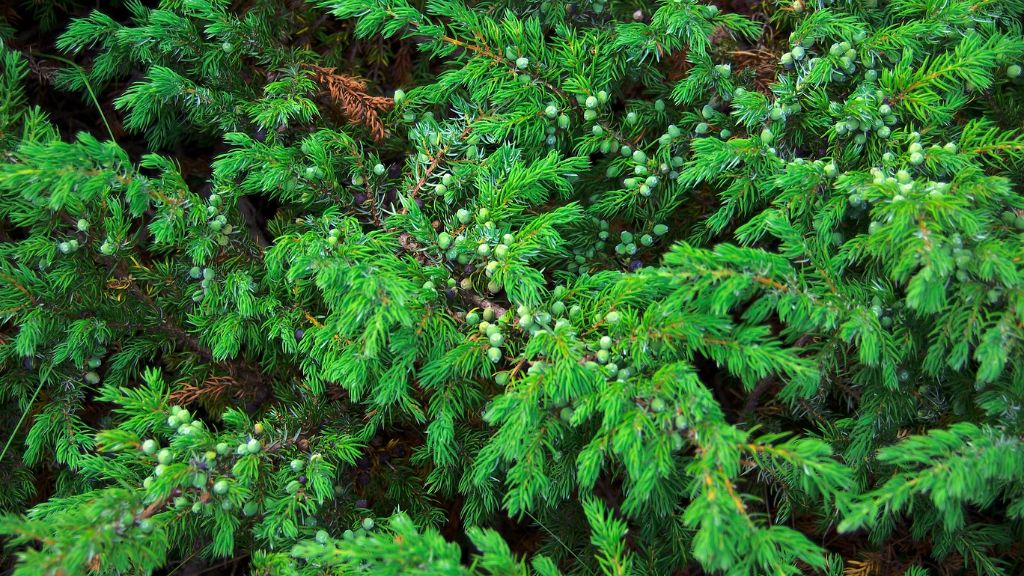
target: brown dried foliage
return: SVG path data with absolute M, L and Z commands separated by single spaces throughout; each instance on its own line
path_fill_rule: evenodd
M 363 80 L 339 73 L 333 68 L 310 66 L 322 91 L 321 96 L 326 102 L 330 110 L 347 122 L 364 125 L 376 141 L 382 140 L 386 134 L 380 115 L 393 107 L 393 100 L 387 97 L 373 96 L 366 93 L 367 86 Z
M 220 404 L 224 402 L 230 397 L 241 399 L 251 395 L 233 378 L 225 376 L 213 376 L 198 384 L 190 383 L 172 393 L 170 399 L 172 403 L 180 405 L 191 404 L 200 400 L 208 404 Z

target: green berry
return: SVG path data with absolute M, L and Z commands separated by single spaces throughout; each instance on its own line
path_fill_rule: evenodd
M 518 69 L 526 69 L 529 65 L 529 59 L 525 57 L 520 57 L 516 59 L 515 64 Z
M 664 101 L 661 99 L 657 99 L 654 104 L 654 107 L 657 112 L 662 112 L 664 111 L 666 106 Z
M 260 452 L 262 448 L 261 442 L 257 439 L 253 438 L 248 441 L 246 445 L 246 451 L 250 454 L 255 454 Z
M 617 311 L 610 311 L 605 317 L 605 321 L 610 324 L 614 324 L 618 323 L 621 319 L 621 314 Z
M 97 372 L 93 371 L 86 372 L 85 378 L 86 382 L 93 385 L 97 384 L 101 381 L 101 377 Z
M 164 448 L 159 451 L 157 455 L 157 460 L 159 464 L 163 465 L 167 465 L 171 463 L 173 459 L 173 455 L 169 449 Z
M 498 363 L 502 358 L 502 353 L 500 349 L 495 347 L 492 347 L 487 350 L 487 356 L 489 360 L 493 363 Z
M 545 109 L 545 115 L 551 119 L 555 119 L 558 115 L 559 111 L 557 107 L 553 105 L 548 105 Z
M 385 166 L 379 163 L 374 166 L 373 170 L 375 175 L 380 176 L 384 174 L 386 170 Z
M 148 455 L 152 455 L 156 453 L 159 447 L 159 445 L 155 440 L 151 439 L 146 439 L 142 444 L 142 451 Z
M 322 544 L 326 544 L 329 540 L 329 536 L 327 532 L 323 530 L 318 530 L 315 535 L 315 539 L 318 543 Z
M 709 124 L 705 122 L 702 122 L 697 124 L 695 128 L 695 132 L 702 135 L 707 133 L 709 130 Z
M 588 96 L 585 102 L 585 106 L 590 109 L 596 109 L 599 103 L 598 100 L 595 96 Z
M 626 118 L 626 122 L 630 124 L 634 124 L 636 123 L 638 119 L 638 115 L 634 112 L 630 111 L 632 112 L 627 113 Z
M 1007 67 L 1006 73 L 1007 77 L 1012 78 L 1010 79 L 1015 79 L 1021 76 L 1022 70 L 1022 66 L 1014 64 Z
M 773 141 L 775 136 L 773 132 L 768 128 L 764 128 L 761 132 L 760 137 L 762 144 L 767 145 Z
M 655 235 L 661 236 L 667 233 L 669 229 L 667 225 L 663 224 L 657 224 L 653 227 L 653 231 Z
M 257 502 L 250 500 L 243 505 L 243 514 L 247 517 L 254 516 L 258 512 L 259 506 Z
M 664 411 L 666 407 L 665 401 L 660 398 L 655 398 L 651 401 L 650 406 L 651 410 L 656 413 L 660 413 Z
M 218 495 L 223 495 L 228 492 L 229 486 L 227 480 L 221 479 L 216 481 L 213 487 L 213 492 Z
M 806 53 L 805 47 L 797 45 L 792 49 L 791 53 L 793 59 L 799 61 L 803 59 Z
M 367 517 L 362 520 L 361 525 L 363 529 L 368 531 L 373 529 L 375 525 L 374 519 Z

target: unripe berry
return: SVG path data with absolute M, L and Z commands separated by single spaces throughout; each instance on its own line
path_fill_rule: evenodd
M 500 244 L 495 247 L 494 253 L 496 258 L 503 259 L 507 257 L 509 248 L 503 244 Z
M 614 324 L 618 323 L 621 319 L 621 314 L 616 311 L 611 311 L 605 316 L 605 320 L 610 324 Z
M 803 59 L 806 53 L 806 49 L 802 46 L 798 45 L 792 49 L 791 53 L 793 59 L 799 61 Z
M 662 236 L 668 232 L 668 226 L 664 224 L 657 224 L 652 228 L 655 235 Z
M 525 57 L 520 57 L 516 59 L 515 64 L 518 69 L 524 69 L 529 66 L 529 59 Z
M 702 122 L 697 124 L 695 128 L 695 132 L 702 135 L 707 133 L 709 129 L 709 124 L 705 122 Z
M 250 454 L 254 454 L 258 453 L 262 449 L 262 445 L 260 441 L 254 438 L 249 440 L 246 445 L 246 451 Z
M 487 356 L 491 363 L 498 363 L 502 358 L 502 351 L 498 348 L 492 347 L 487 350 Z
M 491 346 L 495 347 L 499 347 L 503 346 L 504 342 L 504 337 L 500 333 L 496 333 L 489 336 L 489 342 Z
M 101 380 L 100 376 L 96 371 L 90 371 L 86 373 L 85 378 L 86 382 L 93 385 L 98 384 Z
M 171 463 L 173 459 L 173 455 L 169 449 L 164 448 L 159 451 L 157 455 L 157 460 L 159 464 L 163 465 L 167 465 Z
M 914 165 L 919 165 L 924 162 L 924 155 L 919 152 L 915 152 L 910 155 L 910 163 Z
M 221 479 L 216 481 L 213 487 L 213 492 L 218 495 L 223 495 L 227 493 L 229 488 L 229 485 L 228 481 L 224 479 Z
M 767 145 L 771 143 L 774 139 L 774 133 L 768 128 L 764 128 L 761 132 L 760 137 L 762 144 Z
M 548 118 L 553 119 L 558 116 L 559 111 L 557 107 L 553 105 L 548 105 L 545 110 L 545 114 Z
M 380 176 L 384 174 L 386 170 L 385 166 L 379 163 L 374 166 L 373 170 L 375 174 L 375 175 Z
M 665 109 L 665 103 L 663 100 L 659 99 L 654 102 L 654 107 L 657 112 L 663 112 Z
M 142 444 L 142 451 L 148 455 L 152 455 L 156 453 L 159 447 L 159 445 L 155 440 L 151 439 L 146 439 Z
M 1006 73 L 1007 77 L 1013 79 L 1017 78 L 1021 76 L 1022 70 L 1022 66 L 1014 64 L 1007 67 Z
M 472 215 L 470 211 L 465 209 L 459 209 L 456 214 L 458 221 L 463 224 L 467 224 L 472 218 Z
M 438 237 L 438 243 L 439 247 L 443 250 L 447 250 L 450 246 L 452 242 L 451 236 L 445 232 L 441 232 Z
M 656 413 L 659 413 L 664 411 L 666 407 L 665 401 L 660 398 L 655 398 L 651 401 L 650 406 L 651 410 Z

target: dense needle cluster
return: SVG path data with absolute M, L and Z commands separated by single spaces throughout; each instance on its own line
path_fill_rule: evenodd
M 1019 574 L 1024 565 L 1024 40 L 1020 0 L 781 0 L 776 2 L 461 0 L 167 0 L 115 2 L 96 11 L 69 0 L 33 0 L 27 17 L 0 11 L 0 529 L 17 576 L 239 570 L 260 574 L 828 574 Z

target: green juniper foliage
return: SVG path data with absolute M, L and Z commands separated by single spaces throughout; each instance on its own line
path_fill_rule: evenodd
M 0 531 L 15 575 L 132 574 L 232 566 L 258 574 L 908 574 L 1018 575 L 1024 566 L 1024 40 L 1021 0 L 782 0 L 766 4 L 660 1 L 394 0 L 130 0 L 95 11 L 63 0 L 25 2 L 42 16 L 0 24 Z

